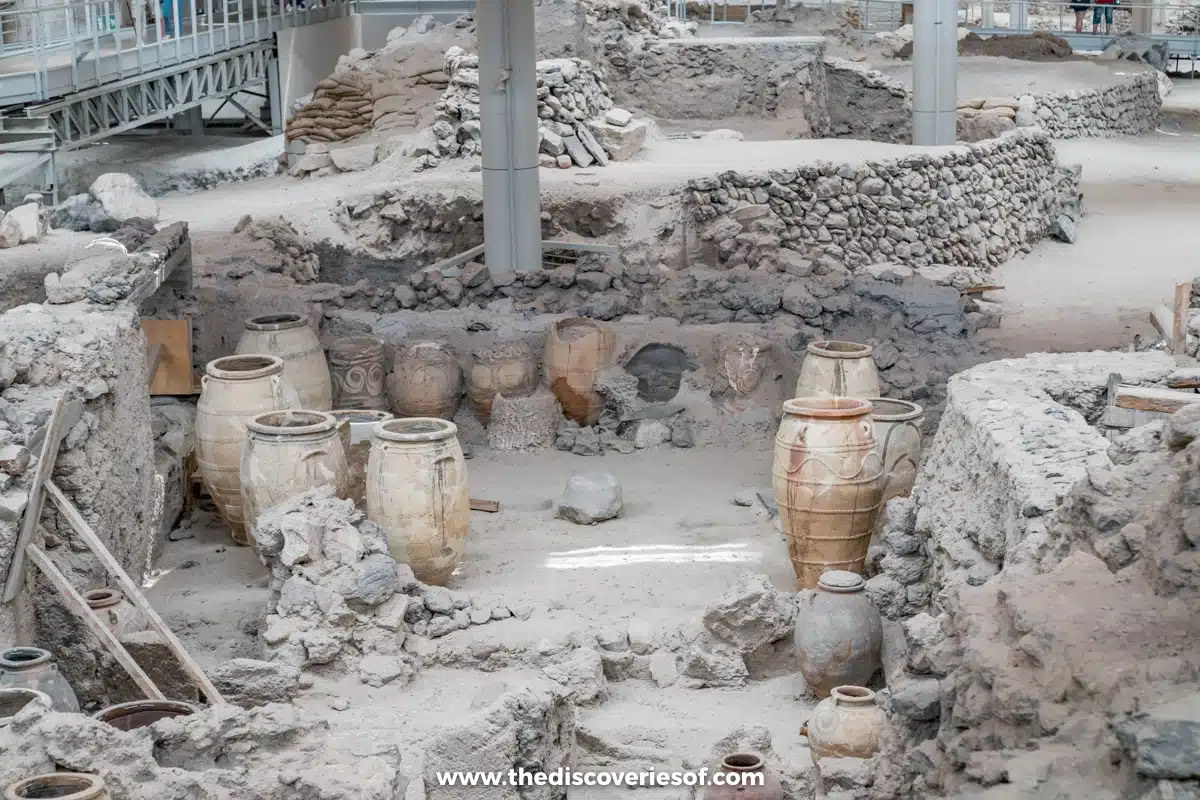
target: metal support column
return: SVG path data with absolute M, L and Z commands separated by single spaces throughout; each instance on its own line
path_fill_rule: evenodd
M 1030 30 L 1029 9 L 1027 0 L 1013 0 L 1010 5 L 1010 29 L 1022 31 Z
M 949 145 L 956 143 L 957 75 L 957 0 L 916 0 L 914 14 L 913 65 L 913 145 Z
M 204 136 L 204 123 L 203 110 L 201 106 L 197 105 L 188 110 L 187 114 L 188 120 L 188 127 L 189 133 L 192 137 L 201 138 Z
M 272 135 L 280 135 L 284 133 L 284 126 L 286 119 L 282 101 L 282 87 L 279 68 L 279 59 L 273 57 L 268 60 L 266 72 L 267 78 L 265 87 L 268 97 L 270 116 L 269 122 Z
M 539 187 L 534 0 L 477 0 L 475 15 L 479 53 L 480 114 L 481 118 L 485 261 L 493 281 L 505 281 L 517 273 L 527 273 L 541 265 L 541 228 Z

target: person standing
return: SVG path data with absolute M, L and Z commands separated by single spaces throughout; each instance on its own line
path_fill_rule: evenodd
M 162 40 L 168 40 L 172 38 L 174 34 L 172 7 L 174 0 L 160 0 L 160 18 L 162 22 L 163 33 Z
M 1113 9 L 1116 0 L 1094 0 L 1092 33 L 1097 34 L 1101 20 L 1103 17 L 1105 28 L 1104 33 L 1106 35 L 1110 34 L 1113 21 Z
M 1075 14 L 1075 33 L 1083 33 L 1083 28 L 1085 21 L 1085 17 L 1086 13 L 1091 6 L 1087 3 L 1074 3 L 1069 6 Z

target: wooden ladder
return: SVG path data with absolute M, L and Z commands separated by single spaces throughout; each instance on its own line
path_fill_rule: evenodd
M 47 497 L 118 584 L 124 594 L 164 640 L 187 674 L 191 677 L 209 705 L 225 702 L 216 688 L 155 611 L 137 585 L 130 578 L 72 503 L 51 478 L 60 443 L 81 415 L 82 405 L 79 400 L 65 401 L 60 397 L 44 430 L 41 453 L 6 582 L 3 603 L 14 600 L 23 585 L 25 559 L 32 561 L 56 588 L 67 606 L 101 642 L 150 700 L 162 700 L 166 697 L 48 556 L 34 541 L 33 534 L 38 527 L 44 502 Z

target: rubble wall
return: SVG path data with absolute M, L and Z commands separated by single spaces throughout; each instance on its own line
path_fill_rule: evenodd
M 75 304 L 69 306 L 25 305 L 0 315 L 0 437 L 6 451 L 20 456 L 5 462 L 0 480 L 6 486 L 0 499 L 0 575 L 6 574 L 36 468 L 36 455 L 25 448 L 31 436 L 46 422 L 59 396 L 83 401 L 82 417 L 70 430 L 60 448 L 52 478 L 135 581 L 140 579 L 147 567 L 152 544 L 154 467 L 145 363 L 145 341 L 135 309 L 98 310 Z M 44 543 L 49 554 L 82 590 L 108 585 L 95 561 L 84 553 L 81 540 L 55 512 L 47 511 L 42 519 L 48 535 Z M 0 621 L 0 646 L 31 643 L 32 619 Z M 27 565 L 25 589 L 39 598 L 48 598 L 54 590 Z M 45 609 L 39 599 L 39 624 Z M 49 646 L 43 634 L 38 637 L 43 646 Z
M 984 268 L 1001 264 L 1045 235 L 1049 224 L 1066 204 L 1079 201 L 1078 171 L 1058 167 L 1051 139 L 1040 131 L 1016 131 L 995 139 L 934 154 L 917 152 L 903 159 L 859 164 L 817 164 L 812 166 L 745 173 L 728 172 L 690 181 L 687 210 L 696 227 L 692 250 L 726 268 L 797 254 L 810 260 L 825 256 L 842 261 L 851 269 L 887 260 L 910 265 L 947 263 Z
M 647 40 L 641 48 L 609 60 L 604 74 L 617 104 L 636 108 L 655 117 L 670 119 L 719 119 L 735 117 L 769 117 L 802 119 L 807 122 L 807 136 L 816 138 L 828 135 L 829 128 L 824 71 L 820 68 L 825 46 L 822 37 L 782 37 L 759 39 L 675 39 Z
M 987 363 L 950 379 L 942 424 L 927 451 L 913 497 L 890 502 L 885 526 L 870 556 L 868 591 L 885 616 L 884 670 L 888 681 L 891 735 L 874 787 L 877 797 L 924 796 L 1009 784 L 1067 797 L 1096 796 L 1093 780 L 1125 797 L 1142 797 L 1156 777 L 1145 761 L 1171 750 L 1171 743 L 1141 733 L 1165 712 L 1156 707 L 1165 692 L 1188 694 L 1200 686 L 1200 653 L 1178 643 L 1195 637 L 1200 578 L 1189 519 L 1195 516 L 1190 490 L 1200 447 L 1192 447 L 1198 413 L 1134 429 L 1112 442 L 1092 425 L 1104 407 L 1108 376 L 1116 372 L 1126 384 L 1157 384 L 1175 367 L 1165 354 L 1098 353 L 1039 356 Z
M 1098 138 L 1141 135 L 1154 131 L 1161 120 L 1162 104 L 1156 73 L 1151 70 L 1136 75 L 1131 81 L 1093 90 L 1082 90 L 1035 96 L 1037 123 L 1055 138 Z

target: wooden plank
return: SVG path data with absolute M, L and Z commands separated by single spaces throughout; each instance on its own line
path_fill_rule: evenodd
M 96 557 L 116 580 L 127 598 L 142 612 L 155 630 L 163 637 L 183 668 L 196 682 L 197 687 L 201 689 L 210 705 L 226 702 L 221 695 L 146 599 L 138 586 L 132 581 L 70 501 L 52 481 L 47 481 L 45 485 L 46 494 L 76 531 L 82 537 Z
M 483 254 L 485 250 L 485 245 L 481 244 L 456 255 L 438 261 L 422 270 L 424 272 L 437 271 L 464 264 Z
M 148 699 L 159 700 L 167 699 L 128 652 L 109 628 L 100 621 L 81 595 L 76 590 L 48 556 L 36 544 L 27 545 L 26 551 L 29 558 L 43 573 L 58 590 L 66 605 L 104 645 L 110 654 L 126 671 L 144 693 Z
M 1173 355 L 1185 354 L 1191 293 L 1191 282 L 1177 284 L 1175 288 L 1173 307 L 1173 320 L 1174 324 L 1173 337 L 1171 344 Z
M 1168 387 L 1176 389 L 1200 389 L 1200 368 L 1186 368 L 1177 370 L 1169 375 L 1166 380 Z
M 498 501 L 470 498 L 469 504 L 471 510 L 493 513 L 497 513 L 500 509 L 500 505 Z
M 162 356 L 163 350 L 163 346 L 160 342 L 151 345 L 147 351 L 146 360 L 146 371 L 149 385 L 153 386 L 155 376 L 158 370 Z
M 1172 413 L 1184 406 L 1200 402 L 1200 394 L 1157 387 L 1122 386 L 1117 387 L 1115 405 L 1120 408 L 1168 413 Z
M 6 580 L 2 602 L 8 604 L 18 595 L 23 583 L 25 548 L 33 541 L 33 536 L 40 519 L 45 497 L 45 486 L 50 482 L 61 440 L 69 432 L 67 406 L 64 398 L 60 396 L 48 422 L 38 465 L 29 493 L 29 497 Z
M 989 291 L 1003 290 L 1005 287 L 1002 285 L 979 285 L 965 288 L 960 290 L 960 294 L 965 295 L 982 294 Z
M 1106 406 L 1111 407 L 1115 407 L 1116 391 L 1121 383 L 1122 377 L 1119 373 L 1110 373 L 1107 380 L 1106 389 Z
M 150 383 L 150 395 L 190 395 L 195 393 L 195 383 L 193 379 L 192 326 L 191 319 L 167 320 L 143 319 L 141 323 L 147 339 L 148 346 L 160 345 L 162 349 L 161 362 Z
M 1156 329 L 1162 338 L 1170 345 L 1174 338 L 1174 317 L 1173 312 L 1164 305 L 1160 304 L 1153 309 L 1149 315 L 1149 320 Z
M 1108 407 L 1101 418 L 1100 423 L 1102 427 L 1124 430 L 1146 424 L 1158 420 L 1168 418 L 1169 414 L 1151 411 L 1143 411 L 1126 408 Z

